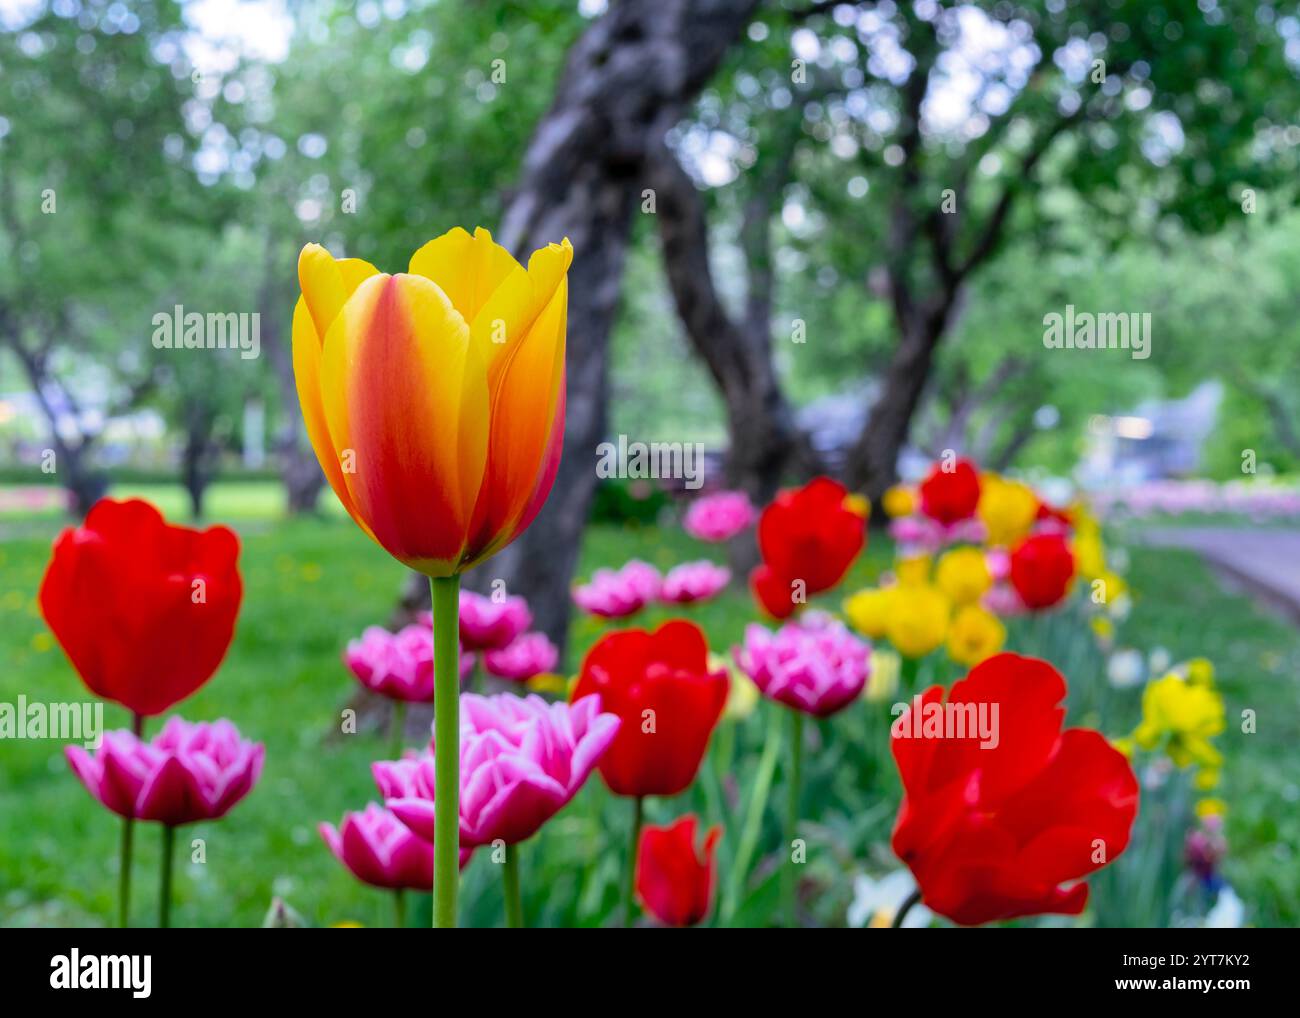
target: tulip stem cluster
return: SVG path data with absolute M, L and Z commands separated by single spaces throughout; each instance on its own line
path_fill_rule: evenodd
M 624 928 L 629 927 L 633 924 L 635 912 L 635 895 L 637 856 L 644 818 L 644 796 L 634 796 L 634 808 L 627 861 L 624 903 Z
M 738 906 L 743 883 L 748 873 L 761 831 L 763 817 L 766 811 L 781 744 L 781 710 L 772 707 L 764 745 L 751 790 L 739 845 L 728 879 L 721 917 L 724 923 L 729 922 Z
M 160 861 L 159 922 L 159 929 L 169 929 L 172 889 L 175 827 L 164 824 L 162 828 L 162 843 Z
M 800 811 L 804 716 L 801 711 L 792 709 L 787 712 L 790 718 L 790 767 L 787 784 L 786 853 L 792 853 L 797 834 L 797 825 Z M 792 855 L 782 869 L 782 894 L 787 926 L 794 928 L 798 925 L 797 906 L 797 883 Z
M 459 660 L 459 574 L 430 578 L 434 641 L 435 688 L 434 754 L 435 780 L 434 892 L 433 925 L 437 928 L 456 927 L 459 872 L 459 701 L 460 683 Z

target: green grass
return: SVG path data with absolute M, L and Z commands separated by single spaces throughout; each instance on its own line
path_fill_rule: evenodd
M 356 689 L 339 656 L 345 642 L 368 624 L 385 622 L 405 572 L 344 520 L 275 522 L 264 495 L 229 494 L 242 538 L 246 598 L 232 652 L 213 680 L 178 710 L 191 720 L 228 717 L 267 746 L 266 770 L 257 789 L 224 820 L 183 831 L 174 924 L 254 926 L 276 895 L 284 898 L 313 924 L 390 922 L 389 897 L 355 882 L 324 848 L 315 826 L 376 798 L 368 764 L 387 752 L 380 732 L 340 735 L 340 713 Z M 1260 925 L 1300 922 L 1300 818 L 1296 809 L 1300 639 L 1290 627 L 1222 589 L 1197 559 L 1180 551 L 1135 551 L 1130 576 L 1140 598 L 1121 638 L 1127 646 L 1165 646 L 1176 660 L 1203 653 L 1216 661 L 1232 719 L 1245 706 L 1258 711 L 1258 735 L 1225 734 L 1225 798 L 1230 802 L 1228 875 Z M 0 926 L 108 924 L 114 914 L 119 820 L 94 802 L 70 773 L 59 743 L 15 740 L 0 746 Z M 887 842 L 899 791 L 883 736 L 889 707 L 864 703 L 812 728 L 801 834 L 809 843 L 804 895 L 812 922 L 842 924 L 854 870 L 892 868 Z M 630 804 L 610 796 L 595 777 L 571 806 L 522 849 L 526 912 L 530 924 L 600 925 L 616 914 Z M 41 622 L 33 599 L 59 523 L 50 519 L 4 528 L 0 551 L 0 701 L 85 699 L 84 689 Z M 766 730 L 766 707 L 720 733 L 698 785 L 677 800 L 649 803 L 649 820 L 661 823 L 690 809 L 726 826 L 719 862 L 725 875 L 739 840 L 740 814 Z M 703 547 L 675 529 L 596 527 L 587 534 L 580 573 L 638 556 L 664 567 L 704 555 Z M 758 864 L 738 903 L 736 922 L 762 924 L 774 911 L 781 774 L 760 832 Z M 483 925 L 501 922 L 498 867 L 481 851 L 465 872 L 462 919 Z M 720 653 L 739 640 L 754 611 L 747 595 L 738 589 L 692 612 Z M 147 824 L 139 834 L 133 914 L 136 924 L 154 921 L 159 833 Z M 876 537 L 845 589 L 878 573 L 889 557 L 888 543 Z M 578 617 L 567 664 L 571 669 L 606 626 Z M 1108 735 L 1120 735 L 1137 721 L 1137 694 L 1111 704 Z M 195 837 L 205 841 L 206 863 L 190 863 L 189 847 Z M 110 705 L 104 715 L 111 728 L 126 724 L 125 711 Z M 655 608 L 639 625 L 670 616 Z M 1103 682 L 1095 675 L 1070 676 L 1072 682 Z

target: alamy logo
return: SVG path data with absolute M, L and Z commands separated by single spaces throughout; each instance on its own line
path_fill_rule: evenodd
M 1049 349 L 1120 349 L 1131 350 L 1132 359 L 1147 359 L 1151 352 L 1151 312 L 1107 313 L 1075 312 L 1074 304 L 1066 305 L 1065 313 L 1053 312 L 1046 314 L 1042 320 L 1045 327 L 1043 338 L 1044 346 Z
M 626 435 L 619 435 L 617 445 L 612 442 L 602 442 L 596 447 L 597 457 L 596 474 L 598 478 L 659 479 L 668 478 L 683 479 L 685 489 L 696 490 L 702 487 L 704 468 L 704 447 L 702 443 L 629 442 Z
M 202 349 L 211 350 L 238 349 L 242 360 L 256 359 L 260 353 L 260 313 L 236 312 L 215 313 L 185 312 L 183 305 L 175 305 L 173 311 L 156 313 L 151 322 L 155 326 L 151 344 L 157 349 L 195 350 Z
M 130 989 L 134 998 L 149 998 L 151 991 L 151 955 L 83 955 L 74 947 L 68 955 L 55 955 L 51 961 L 50 986 L 54 989 Z

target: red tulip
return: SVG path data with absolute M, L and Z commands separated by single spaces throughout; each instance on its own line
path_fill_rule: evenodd
M 763 562 L 750 576 L 751 591 L 762 606 L 775 618 L 787 618 L 802 601 L 796 601 L 796 590 L 807 597 L 834 588 L 843 578 L 865 544 L 865 513 L 857 508 L 845 487 L 829 478 L 819 476 L 800 489 L 783 491 L 764 510 L 758 523 L 758 543 Z
M 636 868 L 636 890 L 645 908 L 660 921 L 670 926 L 691 926 L 703 920 L 710 910 L 713 886 L 714 850 L 722 828 L 715 826 L 706 834 L 703 846 L 703 859 L 698 855 L 695 847 L 697 818 L 692 813 L 665 827 L 647 825 L 641 835 Z
M 967 459 L 957 459 L 950 470 L 943 470 L 943 463 L 936 463 L 927 477 L 920 485 L 921 509 L 925 515 L 947 526 L 975 515 L 979 501 L 981 489 L 979 475 L 974 465 Z
M 709 671 L 708 648 L 703 632 L 692 622 L 674 619 L 653 632 L 633 629 L 612 632 L 596 643 L 587 654 L 571 698 L 576 701 L 594 693 L 599 695 L 602 710 L 617 715 L 622 721 L 617 735 L 598 765 L 602 776 L 613 793 L 627 796 L 676 795 L 692 784 L 730 690 L 726 671 Z
M 57 539 L 38 595 L 41 612 L 78 674 L 94 694 L 120 703 L 138 715 L 158 715 L 196 691 L 213 675 L 230 646 L 243 587 L 237 567 L 239 543 L 235 533 L 221 526 L 202 531 L 167 524 L 155 507 L 138 499 L 121 502 L 104 499 L 94 505 L 81 526 L 65 530 Z
M 1129 761 L 1094 730 L 1062 729 L 1066 682 L 1049 663 L 1006 653 L 989 658 L 953 686 L 945 709 L 942 686 L 933 686 L 894 724 L 892 749 L 905 790 L 892 839 L 893 850 L 913 870 L 926 906 L 960 924 L 970 925 L 1040 913 L 1079 914 L 1089 893 L 1081 879 L 1118 857 L 1126 848 L 1138 806 L 1138 786 Z M 993 736 L 957 737 L 955 721 L 983 711 Z M 919 722 L 947 720 L 944 729 L 930 730 Z
M 1075 572 L 1074 558 L 1063 535 L 1052 533 L 1033 535 L 1023 540 L 1013 551 L 1010 558 L 1010 581 L 1023 602 L 1030 610 L 1040 610 L 1053 606 L 1066 596 Z

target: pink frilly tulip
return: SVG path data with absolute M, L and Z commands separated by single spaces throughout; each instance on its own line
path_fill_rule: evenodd
M 1028 610 L 1020 596 L 1009 582 L 998 581 L 984 595 L 981 600 L 983 607 L 994 614 L 1004 618 L 1025 614 Z
M 698 498 L 688 507 L 683 520 L 683 528 L 691 536 L 699 540 L 710 542 L 724 542 L 735 536 L 753 524 L 757 516 L 755 509 L 746 493 L 738 491 L 724 491 Z
M 536 694 L 523 698 L 510 694 L 483 696 L 468 693 L 461 698 L 461 721 L 459 822 L 461 846 L 472 848 L 499 840 L 511 845 L 527 839 L 574 797 L 612 741 L 621 721 L 614 715 L 600 712 L 598 696 L 588 696 L 574 703 L 548 703 Z M 420 756 L 372 764 L 373 774 L 390 810 L 417 835 L 432 842 L 434 831 L 434 758 L 431 752 Z
M 470 651 L 498 650 L 507 647 L 531 626 L 533 617 L 525 599 L 520 596 L 508 596 L 500 601 L 463 589 L 460 593 L 459 608 L 460 641 L 463 647 Z
M 1006 548 L 988 548 L 985 554 L 986 565 L 993 581 L 1000 582 L 1008 579 L 1010 572 L 1010 555 Z
M 358 880 L 375 887 L 397 890 L 406 889 L 429 892 L 433 883 L 433 845 L 414 834 L 389 811 L 375 803 L 369 803 L 363 812 L 346 812 L 339 827 L 321 822 L 318 829 L 330 851 Z M 459 854 L 462 869 L 473 852 L 463 848 Z
M 587 613 L 608 618 L 621 618 L 634 614 L 659 597 L 662 587 L 662 578 L 656 568 L 639 560 L 631 560 L 618 570 L 596 569 L 589 584 L 575 588 L 573 592 L 574 602 Z
M 963 519 L 950 524 L 945 524 L 924 515 L 916 514 L 892 520 L 889 526 L 890 537 L 900 546 L 899 553 L 903 555 L 916 554 L 933 554 L 954 543 L 982 544 L 988 535 L 983 523 L 975 518 Z
M 497 677 L 519 682 L 524 682 L 540 674 L 551 672 L 559 661 L 558 649 L 542 632 L 522 634 L 504 649 L 485 651 L 484 664 L 487 671 Z
M 761 625 L 749 625 L 746 630 L 744 645 L 733 649 L 733 657 L 741 669 L 767 697 L 818 717 L 826 717 L 841 709 L 860 695 L 865 686 L 869 671 L 870 646 L 855 636 L 839 621 L 820 613 L 810 613 L 800 621 L 788 623 L 774 633 Z
M 157 822 L 173 827 L 222 817 L 251 790 L 261 775 L 265 746 L 242 739 L 235 725 L 227 720 L 192 723 L 173 715 L 150 743 L 142 740 L 126 729 L 108 732 L 93 755 L 76 745 L 64 749 L 74 773 L 96 799 L 120 816 Z
M 432 702 L 434 697 L 433 635 L 431 629 L 412 623 L 394 634 L 378 626 L 367 627 L 361 638 L 349 642 L 344 653 L 344 661 L 363 686 L 383 696 L 405 702 Z M 459 662 L 460 674 L 463 681 L 472 671 L 475 660 L 472 654 L 462 652 Z
M 725 589 L 731 578 L 730 570 L 705 560 L 680 565 L 670 570 L 663 580 L 660 596 L 662 602 L 684 604 L 711 599 Z

